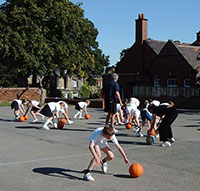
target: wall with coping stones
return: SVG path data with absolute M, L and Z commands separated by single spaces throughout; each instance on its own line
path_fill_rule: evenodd
M 41 94 L 41 90 L 38 88 L 0 88 L 0 103 L 3 103 L 10 102 L 15 99 L 18 99 L 18 95 L 23 94 L 20 97 L 20 99 L 35 100 L 40 101 Z M 45 99 L 46 95 L 46 90 L 43 90 L 43 96 Z

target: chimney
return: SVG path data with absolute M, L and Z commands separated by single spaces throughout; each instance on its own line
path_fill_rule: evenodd
M 143 43 L 144 40 L 147 40 L 147 22 L 148 20 L 144 18 L 144 14 L 139 14 L 138 17 L 139 18 L 135 20 L 136 22 L 136 42 L 141 43 Z
M 198 32 L 197 33 L 197 42 L 200 42 L 200 31 Z

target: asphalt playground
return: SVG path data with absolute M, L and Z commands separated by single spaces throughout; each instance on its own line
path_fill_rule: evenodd
M 88 139 L 93 130 L 104 125 L 106 114 L 102 109 L 92 108 L 88 108 L 91 118 L 88 120 L 74 120 L 73 116 L 75 112 L 74 107 L 69 107 L 69 117 L 75 122 L 71 125 L 65 125 L 64 129 L 41 130 L 42 122 L 36 124 L 30 123 L 33 120 L 29 113 L 29 119 L 24 122 L 13 122 L 13 111 L 8 107 L 0 107 L 0 191 L 109 191 L 200 191 L 200 110 L 181 110 L 177 119 L 173 125 L 173 131 L 176 141 L 170 148 L 164 148 L 159 146 L 161 142 L 158 139 L 154 145 L 147 145 L 145 137 L 141 138 L 137 137 L 133 130 L 129 130 L 122 126 L 115 126 L 119 131 L 116 135 L 120 143 L 127 155 L 131 163 L 139 163 L 144 167 L 144 172 L 142 176 L 138 178 L 131 178 L 128 171 L 129 166 L 125 165 L 124 161 L 120 154 L 112 143 L 108 143 L 114 152 L 115 156 L 114 160 L 108 163 L 108 174 L 102 174 L 100 167 L 95 168 L 91 175 L 95 178 L 95 182 L 88 182 L 83 180 L 83 170 L 87 168 L 89 162 L 92 156 L 88 148 Z M 142 131 L 145 134 L 147 127 Z

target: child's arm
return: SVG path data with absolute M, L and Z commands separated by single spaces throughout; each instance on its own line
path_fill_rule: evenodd
M 24 115 L 25 113 L 25 109 L 23 104 L 22 103 L 19 107 L 19 109 Z
M 97 164 L 97 165 L 101 165 L 102 161 L 101 159 L 97 154 L 95 149 L 94 148 L 95 144 L 92 140 L 91 142 L 90 140 L 89 149 L 93 156 Z
M 126 164 L 130 165 L 130 163 L 124 151 L 120 145 L 118 143 L 116 146 L 118 150 L 121 154 L 123 157 Z

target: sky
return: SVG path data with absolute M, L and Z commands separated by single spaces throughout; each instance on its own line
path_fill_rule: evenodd
M 200 31 L 200 15 L 199 11 L 200 5 L 200 0 L 128 0 L 70 0 L 74 3 L 81 2 L 84 4 L 80 7 L 85 11 L 85 18 L 87 18 L 93 22 L 99 33 L 97 39 L 99 43 L 99 47 L 105 55 L 110 57 L 110 65 L 115 65 L 119 61 L 120 57 L 120 52 L 124 49 L 130 48 L 134 44 L 135 40 L 135 21 L 138 17 L 139 14 L 144 14 L 144 16 L 148 21 L 148 38 L 155 40 L 167 41 L 168 39 L 178 40 L 183 43 L 193 43 L 196 39 L 196 33 Z M 4 1 L 0 0 L 1 5 Z

